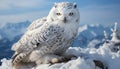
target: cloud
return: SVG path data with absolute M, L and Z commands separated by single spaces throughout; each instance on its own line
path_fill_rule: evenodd
M 0 12 L 1 10 L 0 15 L 0 26 L 2 26 L 9 22 L 17 23 L 18 22 L 29 20 L 31 21 L 36 19 L 37 18 L 42 17 L 48 14 L 48 10 L 49 12 L 48 8 L 46 9 L 41 9 L 44 8 L 48 7 L 48 5 L 52 5 L 53 2 L 45 0 L 1 0 L 0 3 Z
M 37 6 L 42 7 L 47 3 L 45 2 L 49 2 L 48 1 L 44 0 L 1 0 L 0 3 L 0 10 L 6 10 L 14 8 L 30 8 L 39 7 Z
M 47 16 L 48 12 L 49 11 L 38 11 L 36 12 L 32 12 L 19 14 L 11 15 L 4 15 L 0 16 L 0 26 L 3 26 L 7 23 L 16 23 L 28 20 L 31 21 L 35 20 L 42 17 Z

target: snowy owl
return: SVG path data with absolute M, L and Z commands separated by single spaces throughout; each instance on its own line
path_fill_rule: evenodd
M 72 42 L 76 36 L 78 31 L 80 15 L 79 11 L 76 4 L 74 3 L 64 2 L 60 2 L 62 3 L 55 3 L 53 7 L 49 13 L 47 17 L 44 17 L 35 21 L 30 25 L 25 33 L 18 42 L 13 45 L 12 48 L 15 52 L 12 58 L 12 64 L 14 65 L 18 64 L 22 62 L 25 63 L 29 62 L 33 62 L 37 65 L 47 63 L 55 63 L 63 61 L 65 57 L 64 58 L 66 50 L 70 47 Z

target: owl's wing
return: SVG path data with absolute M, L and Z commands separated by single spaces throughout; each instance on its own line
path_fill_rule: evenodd
M 35 49 L 38 47 L 36 46 L 46 46 L 44 45 L 48 46 L 53 45 L 55 39 L 56 40 L 61 34 L 62 36 L 62 34 L 64 30 L 64 29 L 56 25 L 55 26 L 53 25 L 43 24 L 41 27 L 31 31 L 26 32 L 22 38 L 14 45 L 16 46 L 13 46 L 15 51 L 16 51 L 16 52 L 13 57 L 12 63 L 15 64 L 19 62 L 26 56 Z
M 43 17 L 43 18 L 38 19 L 32 22 L 28 28 L 26 29 L 29 30 L 33 30 L 40 27 L 41 26 L 45 23 L 47 19 L 45 18 L 47 17 Z

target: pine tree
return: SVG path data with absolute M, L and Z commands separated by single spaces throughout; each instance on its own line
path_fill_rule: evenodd
M 111 29 L 112 33 L 112 37 L 111 41 L 115 43 L 120 43 L 120 40 L 118 32 L 117 25 L 118 25 L 116 21 L 115 24 L 114 29 Z
M 118 25 L 116 21 L 115 24 L 114 29 L 111 29 L 112 33 L 112 39 L 111 40 L 114 44 L 115 46 L 111 49 L 115 52 L 118 52 L 116 51 L 120 50 L 120 40 L 118 32 L 117 25 Z

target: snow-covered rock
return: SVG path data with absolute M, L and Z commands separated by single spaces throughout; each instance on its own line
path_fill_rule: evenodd
M 96 69 L 94 68 L 99 69 L 101 68 L 97 67 L 96 67 L 94 62 L 93 61 L 93 60 L 97 60 L 101 61 L 104 65 L 104 67 L 108 67 L 108 69 L 116 69 L 120 68 L 120 51 L 116 52 L 116 53 L 111 51 L 109 47 L 109 45 L 112 45 L 110 44 L 102 44 L 104 45 L 97 49 L 95 48 L 86 48 L 74 47 L 70 47 L 67 51 L 67 53 L 70 53 L 75 55 L 79 58 L 71 60 L 65 63 L 57 63 L 52 65 L 48 64 L 43 64 L 36 67 L 36 69 Z M 10 65 L 11 60 L 2 59 L 2 66 L 1 64 L 0 69 L 11 69 L 11 63 Z M 35 69 L 33 68 L 32 68 L 30 69 Z

